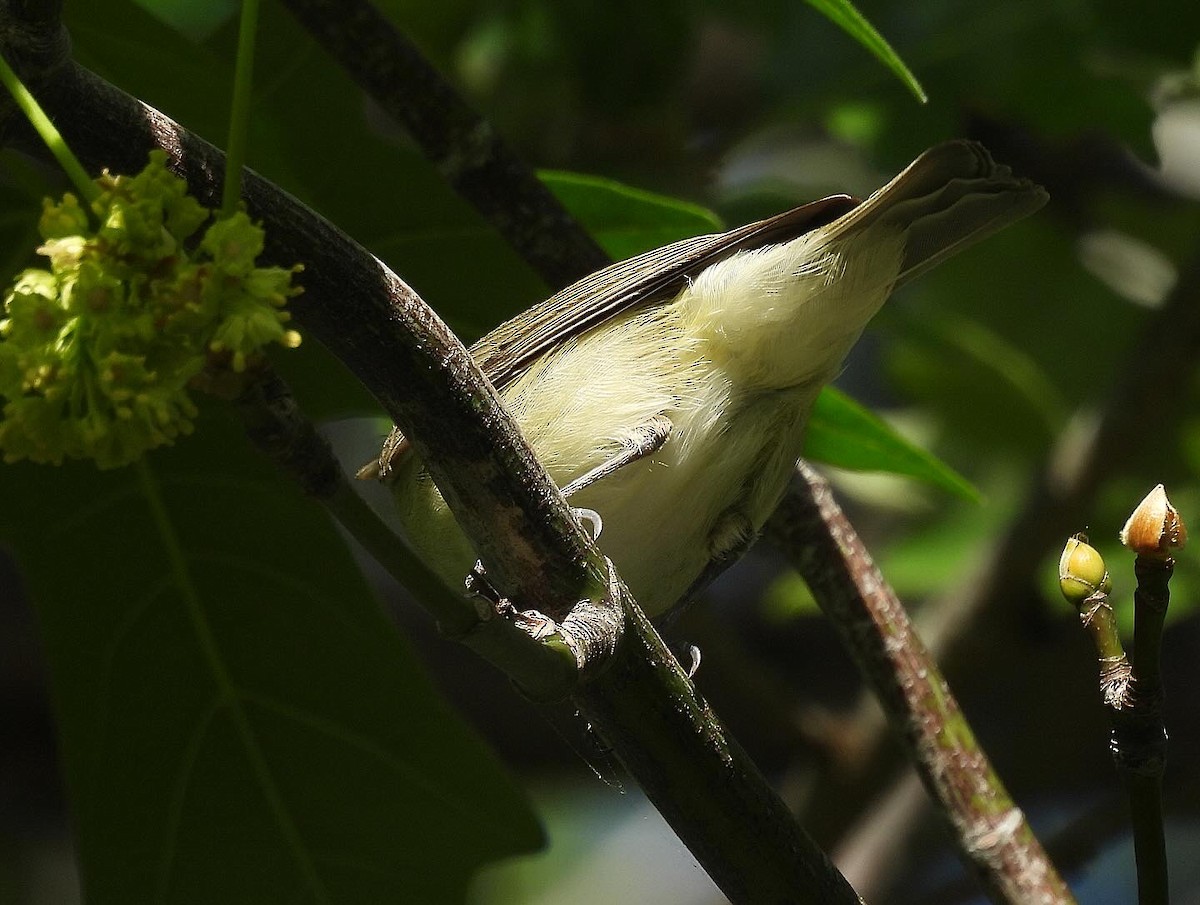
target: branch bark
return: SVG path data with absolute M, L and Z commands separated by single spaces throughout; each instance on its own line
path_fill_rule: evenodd
M 833 498 L 828 483 L 802 461 L 797 478 L 767 527 L 770 538 L 784 551 L 838 631 L 883 706 L 894 729 L 907 740 L 921 778 L 952 829 L 961 854 L 995 902 L 1010 903 L 1072 903 L 1074 899 L 1004 787 L 978 743 L 930 654 L 915 632 L 903 608 Z

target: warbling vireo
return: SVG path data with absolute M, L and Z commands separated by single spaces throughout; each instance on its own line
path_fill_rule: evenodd
M 728 232 L 688 239 L 651 251 L 594 273 L 494 330 L 470 348 L 543 464 L 574 506 L 597 511 L 604 524 L 597 544 L 613 561 L 644 610 L 653 617 L 668 612 L 711 562 L 743 552 L 777 505 L 800 453 L 805 422 L 820 389 L 835 376 L 852 344 L 892 291 L 945 258 L 1043 206 L 1048 196 L 1039 186 L 1014 177 L 978 144 L 954 140 L 931 149 L 864 202 L 840 194 Z M 477 558 L 427 473 L 401 436 L 393 433 L 374 472 L 391 483 L 408 536 L 419 553 L 453 586 L 459 586 Z

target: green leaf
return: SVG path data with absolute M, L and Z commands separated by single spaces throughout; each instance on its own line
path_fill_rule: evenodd
M 460 902 L 472 871 L 487 861 L 538 847 L 541 834 L 523 796 L 487 750 L 440 699 L 370 593 L 339 536 L 322 512 L 253 453 L 229 421 L 206 414 L 194 438 L 153 455 L 139 481 L 139 466 L 102 473 L 85 463 L 57 468 L 16 465 L 0 468 L 0 539 L 14 550 L 41 622 L 86 900 L 99 904 L 154 901 L 166 905 L 284 901 L 317 903 Z
M 861 14 L 849 0 L 807 0 L 807 2 L 850 35 L 893 72 L 922 104 L 927 101 L 927 95 L 917 79 L 883 37 Z
M 613 180 L 594 176 L 555 171 L 541 171 L 539 176 L 555 195 L 582 224 L 590 230 L 610 256 L 618 260 L 682 239 L 723 229 L 720 218 L 704 207 L 628 186 Z
M 888 472 L 912 477 L 948 491 L 960 497 L 976 502 L 981 498 L 978 491 L 964 478 L 936 457 L 905 440 L 882 420 L 843 393 L 828 386 L 818 398 L 808 422 L 804 452 L 806 457 L 851 470 Z

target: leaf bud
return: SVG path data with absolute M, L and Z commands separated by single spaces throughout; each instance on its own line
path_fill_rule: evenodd
M 1155 559 L 1166 559 L 1185 545 L 1187 538 L 1186 525 L 1168 499 L 1163 484 L 1158 484 L 1142 501 L 1131 515 L 1119 535 L 1121 543 L 1138 555 Z

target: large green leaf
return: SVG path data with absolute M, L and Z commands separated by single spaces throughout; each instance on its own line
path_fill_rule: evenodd
M 218 417 L 205 417 L 195 437 L 151 456 L 148 465 L 102 473 L 83 463 L 59 468 L 11 465 L 0 468 L 0 540 L 13 548 L 40 616 L 87 901 L 94 903 L 375 903 L 460 901 L 472 871 L 483 862 L 538 846 L 541 833 L 524 799 L 489 753 L 440 700 L 367 589 L 341 540 L 323 513 L 249 450 L 235 428 Z
M 909 476 L 949 491 L 963 498 L 977 500 L 980 496 L 971 484 L 935 456 L 907 441 L 881 419 L 843 393 L 828 386 L 817 400 L 807 426 L 804 453 L 809 458 L 851 470 L 888 472 Z

